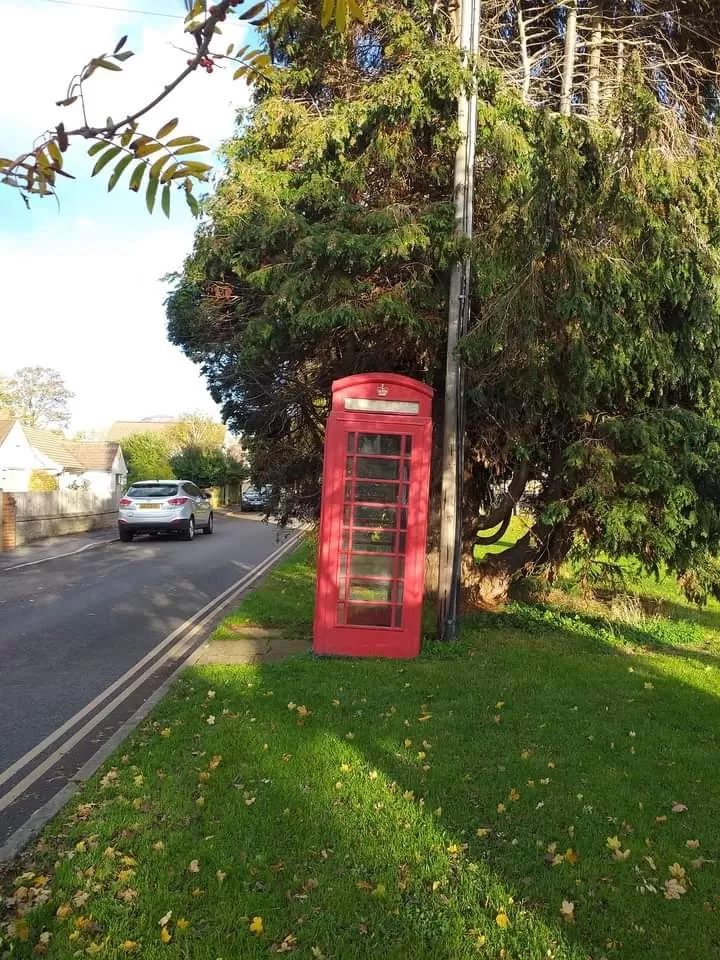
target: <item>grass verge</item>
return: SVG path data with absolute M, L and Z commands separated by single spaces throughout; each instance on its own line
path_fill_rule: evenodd
M 720 949 L 717 762 L 720 721 L 718 657 L 710 651 L 665 652 L 662 636 L 637 635 L 593 618 L 517 605 L 504 614 L 465 618 L 462 643 L 448 649 L 431 644 L 414 663 L 314 659 L 308 655 L 271 665 L 190 669 L 134 737 L 104 767 L 9 877 L 0 956 L 87 956 L 235 960 L 285 952 L 317 960 L 495 958 L 499 960 L 671 960 L 715 957 Z M 236 616 L 259 625 L 305 623 L 312 597 L 311 551 L 305 546 L 244 602 Z

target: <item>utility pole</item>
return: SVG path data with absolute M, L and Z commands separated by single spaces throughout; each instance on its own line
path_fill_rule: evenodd
M 461 254 L 453 266 L 450 280 L 443 438 L 437 636 L 442 642 L 456 639 L 461 565 L 461 527 L 464 421 L 463 376 L 455 352 L 459 340 L 467 330 L 470 306 L 471 264 L 469 246 L 473 231 L 473 195 L 477 116 L 477 94 L 474 82 L 470 89 L 463 89 L 458 96 L 458 119 L 459 141 L 456 153 L 454 178 L 455 220 L 455 236 L 464 242 Z M 479 48 L 480 16 L 480 0 L 458 0 L 458 44 L 464 65 L 474 68 Z

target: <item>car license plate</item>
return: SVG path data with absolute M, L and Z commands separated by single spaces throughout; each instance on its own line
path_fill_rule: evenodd
M 159 509 L 160 504 L 156 503 L 144 503 L 139 505 L 141 510 L 152 509 Z

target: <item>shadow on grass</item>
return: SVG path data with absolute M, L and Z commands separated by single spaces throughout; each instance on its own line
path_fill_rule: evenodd
M 544 644 L 549 644 L 560 653 L 566 648 L 568 638 L 573 639 L 570 648 L 574 651 L 583 650 L 589 653 L 607 655 L 621 651 L 676 655 L 711 665 L 720 663 L 720 655 L 717 645 L 708 641 L 705 630 L 692 619 L 648 617 L 631 624 L 609 617 L 561 611 L 548 605 L 512 603 L 500 613 L 475 613 L 464 617 L 462 635 L 471 636 L 479 630 L 487 629 L 500 630 L 519 631 L 529 637 L 541 637 Z
M 54 899 L 31 918 L 32 935 L 15 955 L 29 957 L 42 928 L 53 930 L 49 957 L 64 957 L 103 939 L 111 957 L 125 939 L 140 943 L 140 955 L 151 960 L 170 955 L 159 939 L 158 919 L 171 909 L 174 953 L 203 960 L 225 956 L 266 957 L 272 950 L 331 960 L 500 957 L 569 960 L 618 956 L 628 960 L 673 960 L 717 956 L 716 866 L 693 869 L 688 839 L 714 860 L 720 800 L 706 785 L 715 782 L 720 722 L 717 676 L 688 658 L 618 656 L 614 643 L 591 639 L 583 630 L 536 623 L 515 610 L 501 618 L 473 618 L 466 626 L 467 642 L 445 657 L 434 645 L 414 663 L 317 659 L 306 656 L 271 666 L 191 670 L 113 762 L 118 774 L 103 790 L 97 777 L 83 796 L 85 820 L 48 830 L 50 866 L 58 857 L 57 842 L 73 856 L 59 858 Z M 661 891 L 675 862 L 686 869 L 692 885 L 680 900 L 665 900 Z M 132 856 L 131 902 L 121 902 L 116 857 Z M 87 887 L 90 900 L 66 921 L 56 919 L 55 910 Z M 70 941 L 79 914 L 92 917 L 98 928 Z M 553 843 L 558 854 L 572 848 L 573 857 L 549 867 L 545 855 Z M 564 924 L 559 913 L 563 900 L 574 902 L 576 923 Z M 617 835 L 629 859 L 614 859 L 606 841 Z M 252 917 L 262 917 L 263 933 L 248 932 Z M 676 800 L 688 809 L 673 815 Z

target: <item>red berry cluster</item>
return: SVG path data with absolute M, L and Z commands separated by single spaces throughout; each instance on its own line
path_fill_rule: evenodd
M 204 68 L 207 73 L 212 73 L 214 65 L 212 60 L 208 57 L 202 57 L 197 61 L 197 65 Z M 194 66 L 196 62 L 194 59 L 188 59 L 186 62 L 188 66 Z

